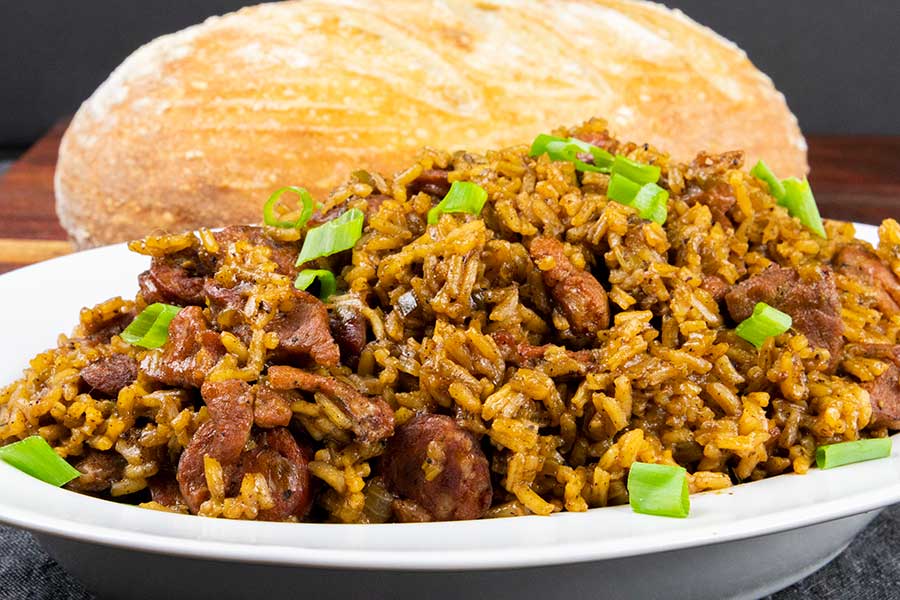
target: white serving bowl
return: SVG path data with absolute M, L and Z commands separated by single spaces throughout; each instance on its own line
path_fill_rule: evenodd
M 638 515 L 625 506 L 549 516 L 446 523 L 365 525 L 293 524 L 219 520 L 157 512 L 80 495 L 38 481 L 0 462 L 0 521 L 31 531 L 57 560 L 102 597 L 135 598 L 250 598 L 261 594 L 319 598 L 563 598 L 572 593 L 579 598 L 755 598 L 791 584 L 829 562 L 885 506 L 900 501 L 900 448 L 888 458 L 805 475 L 787 475 L 693 496 L 690 518 L 676 519 Z M 54 345 L 57 333 L 71 330 L 80 308 L 116 295 L 134 295 L 137 275 L 148 263 L 119 244 L 59 258 L 0 276 L 0 319 L 7 343 L 0 347 L 0 384 L 17 378 L 31 356 Z M 858 225 L 860 238 L 875 242 L 875 227 Z

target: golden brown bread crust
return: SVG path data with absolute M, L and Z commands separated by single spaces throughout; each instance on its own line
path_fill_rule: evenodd
M 601 115 L 619 138 L 646 141 L 686 161 L 699 150 L 746 149 L 751 162 L 762 156 L 781 177 L 806 173 L 806 145 L 783 97 L 735 46 L 676 11 L 650 3 L 615 0 L 525 1 L 507 4 L 469 0 L 420 1 L 310 0 L 250 7 L 153 41 L 131 55 L 81 107 L 63 139 L 56 176 L 57 213 L 79 247 L 136 238 L 157 229 L 171 230 L 258 221 L 259 207 L 274 189 L 287 184 L 305 185 L 319 199 L 358 167 L 392 173 L 425 146 L 482 150 L 530 141 L 536 133 Z

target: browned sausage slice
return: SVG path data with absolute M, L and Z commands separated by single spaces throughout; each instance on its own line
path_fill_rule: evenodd
M 244 475 L 250 473 L 258 473 L 264 476 L 275 504 L 272 508 L 258 512 L 258 520 L 281 521 L 291 516 L 302 518 L 310 506 L 311 498 L 307 456 L 301 449 L 292 435 L 286 428 L 276 428 L 255 436 L 256 447 L 243 455 L 238 473 L 234 478 L 234 484 L 239 485 Z
M 399 427 L 389 442 L 382 459 L 382 470 L 388 488 L 396 494 L 412 501 L 430 513 L 435 520 L 463 520 L 480 518 L 491 505 L 492 491 L 488 461 L 473 436 L 447 415 L 423 414 L 414 417 Z
M 210 496 L 205 476 L 204 459 L 206 455 L 216 459 L 224 469 L 230 469 L 236 464 L 249 438 L 253 421 L 252 396 L 249 384 L 236 380 L 228 380 L 220 382 L 206 382 L 200 390 L 211 417 L 198 428 L 180 458 L 177 471 L 177 478 L 182 495 L 192 513 L 197 513 L 202 505 Z
M 100 358 L 84 367 L 81 372 L 81 378 L 92 394 L 98 397 L 116 398 L 120 390 L 134 382 L 138 374 L 138 365 L 136 360 L 129 356 L 122 354 L 114 354 L 109 356 Z

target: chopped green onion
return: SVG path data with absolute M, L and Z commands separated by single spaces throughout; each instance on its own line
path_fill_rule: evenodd
M 778 205 L 786 207 L 790 215 L 796 217 L 805 226 L 823 239 L 827 237 L 809 182 L 805 179 L 801 180 L 793 177 L 779 180 L 761 159 L 750 171 L 753 176 L 767 184 L 771 195 L 777 200 Z
M 546 153 L 553 161 L 563 161 L 575 163 L 576 170 L 608 173 L 614 159 L 613 155 L 603 149 L 576 138 L 563 138 L 540 133 L 535 139 L 531 147 L 529 155 L 533 157 Z M 590 154 L 593 159 L 593 164 L 587 163 L 578 158 L 578 154 Z
M 451 184 L 450 189 L 442 200 L 427 213 L 427 224 L 436 224 L 443 213 L 467 213 L 479 216 L 487 199 L 487 192 L 475 183 L 463 181 L 456 181 Z
M 635 512 L 645 514 L 682 518 L 688 517 L 690 508 L 689 491 L 686 470 L 679 466 L 635 462 L 630 467 L 627 482 L 630 505 Z
M 763 160 L 759 160 L 754 167 L 750 170 L 751 175 L 767 184 L 771 195 L 780 201 L 784 198 L 785 190 L 781 182 L 774 174 L 768 166 Z
M 887 438 L 873 438 L 820 446 L 816 450 L 816 464 L 821 469 L 828 469 L 854 463 L 887 457 L 891 454 L 892 440 Z
M 0 448 L 0 459 L 12 466 L 34 477 L 52 485 L 59 487 L 80 476 L 80 472 L 69 464 L 57 454 L 43 438 L 36 435 Z
M 621 174 L 615 173 L 610 179 L 607 191 L 607 197 L 622 204 L 635 208 L 641 218 L 664 224 L 667 218 L 667 201 L 669 196 L 668 192 L 654 183 L 647 183 L 642 185 L 633 181 Z
M 336 218 L 310 230 L 306 234 L 301 251 L 295 265 L 299 266 L 317 258 L 331 255 L 352 248 L 361 237 L 365 216 L 363 212 L 356 208 L 352 208 Z
M 797 218 L 805 226 L 818 236 L 823 238 L 827 237 L 809 182 L 805 179 L 801 181 L 794 177 L 781 180 L 785 193 L 784 198 L 779 203 L 786 207 L 791 215 Z
M 740 323 L 736 329 L 737 335 L 751 343 L 759 349 L 769 337 L 782 334 L 790 329 L 792 325 L 792 320 L 791 316 L 776 309 L 763 302 L 759 302 L 755 305 L 752 315 Z
M 300 228 L 304 226 L 312 215 L 314 208 L 314 202 L 308 191 L 304 188 L 293 186 L 287 186 L 278 190 L 271 195 L 263 207 L 263 219 L 265 224 L 273 227 L 284 228 Z M 292 208 L 283 206 L 281 199 L 283 194 L 290 191 L 298 195 L 300 199 L 300 205 Z
M 165 344 L 168 337 L 168 328 L 171 321 L 183 307 L 159 303 L 154 303 L 145 308 L 119 336 L 130 344 L 149 349 L 158 348 Z
M 618 174 L 625 177 L 634 182 L 642 184 L 651 183 L 655 183 L 659 180 L 661 172 L 660 167 L 653 165 L 648 165 L 631 160 L 624 156 L 620 155 L 616 155 L 610 171 L 614 175 Z
M 320 286 L 319 298 L 324 301 L 336 292 L 337 286 L 335 276 L 331 271 L 322 269 L 305 269 L 299 273 L 294 283 L 295 288 L 302 290 L 306 290 L 317 278 Z

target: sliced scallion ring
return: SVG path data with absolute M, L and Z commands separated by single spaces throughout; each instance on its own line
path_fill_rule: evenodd
M 610 179 L 607 191 L 607 197 L 621 204 L 635 208 L 641 218 L 664 224 L 667 218 L 667 203 L 669 195 L 667 191 L 654 183 L 639 184 L 618 173 L 614 173 Z
M 312 283 L 317 280 L 319 281 L 319 297 L 323 302 L 336 292 L 337 287 L 335 275 L 330 271 L 323 269 L 305 269 L 298 274 L 294 284 L 295 288 L 301 290 L 307 290 Z
M 528 154 L 533 157 L 546 153 L 552 161 L 572 162 L 578 171 L 587 171 L 608 173 L 614 159 L 613 155 L 603 149 L 576 138 L 563 138 L 540 133 L 535 139 Z M 593 164 L 586 163 L 579 158 L 578 154 L 590 154 L 593 160 Z
M 688 516 L 690 509 L 689 491 L 686 470 L 679 466 L 634 462 L 630 468 L 627 481 L 627 488 L 629 495 L 629 503 L 634 511 L 643 514 L 683 518 Z
M 892 439 L 887 438 L 873 438 L 819 446 L 816 450 L 816 464 L 821 469 L 828 469 L 854 463 L 887 457 L 891 454 L 892 446 Z
M 348 210 L 336 218 L 310 230 L 306 234 L 301 251 L 296 262 L 296 266 L 300 266 L 314 259 L 331 255 L 352 248 L 361 237 L 365 216 L 363 212 L 355 207 Z
M 312 215 L 314 210 L 314 202 L 310 194 L 304 187 L 288 186 L 279 189 L 270 196 L 263 208 L 263 220 L 266 225 L 281 228 L 300 228 L 304 226 Z M 291 192 L 297 195 L 300 200 L 299 205 L 293 207 L 285 206 L 282 197 L 286 192 Z
M 427 213 L 427 224 L 436 224 L 443 213 L 467 213 L 479 216 L 487 199 L 487 192 L 475 183 L 463 181 L 454 181 L 450 189 L 442 200 Z
M 645 164 L 634 161 L 622 155 L 616 155 L 611 167 L 611 173 L 621 175 L 636 183 L 642 184 L 651 183 L 655 183 L 660 179 L 661 170 L 658 166 Z
M 738 336 L 760 348 L 768 338 L 784 333 L 789 330 L 792 325 L 792 320 L 791 316 L 776 309 L 763 302 L 759 302 L 755 305 L 752 315 L 740 323 L 735 330 Z
M 25 439 L 0 448 L 0 459 L 23 472 L 52 485 L 59 487 L 80 476 L 80 472 L 69 464 L 57 454 L 41 436 L 31 436 Z
M 171 321 L 183 307 L 159 303 L 155 303 L 146 307 L 125 329 L 119 336 L 130 344 L 149 349 L 159 348 L 164 345 L 168 337 L 168 328 Z

